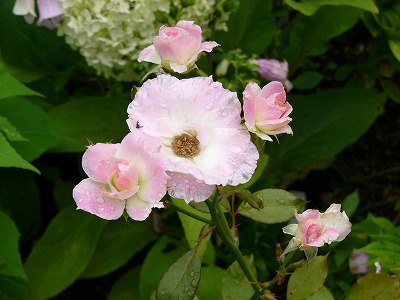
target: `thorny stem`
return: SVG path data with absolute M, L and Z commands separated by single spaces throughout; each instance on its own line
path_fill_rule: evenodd
M 238 247 L 234 242 L 234 239 L 232 235 L 225 217 L 219 204 L 216 202 L 217 192 L 214 192 L 212 196 L 208 199 L 205 202 L 209 208 L 212 219 L 215 223 L 217 233 L 221 239 L 236 259 L 248 280 L 250 282 L 258 282 L 254 275 L 245 261 L 243 256 Z M 261 287 L 253 284 L 252 287 L 257 295 L 259 294 Z
M 177 211 L 178 211 L 188 216 L 193 218 L 210 225 L 215 225 L 215 221 L 204 218 L 185 209 L 180 207 L 172 202 L 171 200 L 167 199 L 165 199 L 165 203 L 166 202 Z

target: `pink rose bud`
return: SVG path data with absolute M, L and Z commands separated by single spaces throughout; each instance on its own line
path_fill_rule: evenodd
M 369 257 L 368 254 L 353 249 L 350 255 L 349 260 L 349 268 L 351 273 L 354 274 L 365 274 L 369 272 L 370 271 L 370 267 L 368 264 Z
M 289 70 L 287 61 L 281 62 L 275 59 L 258 59 L 254 61 L 260 67 L 258 71 L 261 76 L 271 81 L 278 81 L 282 83 L 286 88 L 288 92 L 293 88 L 292 84 L 287 78 Z
M 37 1 L 39 12 L 40 17 L 37 23 L 38 26 L 44 26 L 48 28 L 48 29 L 52 29 L 63 19 L 64 15 L 64 11 L 59 1 L 60 0 L 37 0 Z
M 204 51 L 211 52 L 214 47 L 219 45 L 215 42 L 202 42 L 202 32 L 200 26 L 194 25 L 194 21 L 188 21 L 182 20 L 177 23 L 176 27 L 168 27 L 164 26 L 160 28 L 159 33 L 160 34 L 153 39 L 153 44 L 141 51 L 138 57 L 138 62 L 145 61 L 161 65 L 164 68 L 179 73 L 186 73 L 193 69 L 200 53 Z
M 111 220 L 119 218 L 125 210 L 132 219 L 141 221 L 147 218 L 154 207 L 163 208 L 161 200 L 166 193 L 169 176 L 165 172 L 165 161 L 159 152 L 161 147 L 161 140 L 136 131 L 127 135 L 120 144 L 108 144 L 100 143 L 89 146 L 82 158 L 82 165 L 84 170 L 89 177 L 81 181 L 73 190 L 73 197 L 79 209 L 86 211 L 104 219 Z
M 34 0 L 16 0 L 16 1 L 13 8 L 13 14 L 17 15 L 24 16 L 25 19 L 27 23 L 32 24 L 37 15 L 36 16 L 35 8 L 35 4 Z
M 288 124 L 292 119 L 288 116 L 293 110 L 291 105 L 286 100 L 286 94 L 281 82 L 274 81 L 261 88 L 255 83 L 249 83 L 246 87 L 243 93 L 244 101 L 243 108 L 244 112 L 245 124 L 250 132 L 257 134 L 261 139 L 271 141 L 273 139 L 268 135 L 276 135 L 282 133 L 293 134 L 291 127 Z
M 323 213 L 321 213 L 317 210 L 309 209 L 300 214 L 295 213 L 295 216 L 298 221 L 298 224 L 291 224 L 283 228 L 283 232 L 294 236 L 285 250 L 282 255 L 284 255 L 291 251 L 298 249 L 305 251 L 308 261 L 310 261 L 317 255 L 317 247 L 322 247 L 325 243 L 330 244 L 336 241 L 341 241 L 351 232 L 351 224 L 345 212 L 340 212 L 341 206 L 340 204 L 333 204 Z

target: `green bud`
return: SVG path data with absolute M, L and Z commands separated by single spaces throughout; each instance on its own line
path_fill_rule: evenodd
M 264 208 L 262 201 L 262 200 L 253 194 L 246 190 L 236 190 L 235 193 L 239 198 L 241 200 L 244 202 L 246 202 L 252 207 L 258 210 Z

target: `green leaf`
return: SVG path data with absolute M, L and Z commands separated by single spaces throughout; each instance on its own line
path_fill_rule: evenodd
M 346 197 L 344 200 L 342 205 L 343 209 L 346 213 L 349 218 L 354 214 L 359 205 L 359 197 L 357 189 L 356 191 L 355 191 L 347 196 Z
M 0 99 L 12 97 L 17 96 L 29 95 L 38 96 L 44 97 L 44 96 L 30 89 L 23 84 L 11 75 L 7 70 L 4 65 L 0 62 Z
M 399 299 L 400 295 L 400 277 L 392 277 L 386 274 L 379 274 L 371 273 L 358 279 L 351 289 L 349 296 L 349 300 L 360 300 L 371 299 L 378 300 Z
M 202 300 L 212 299 L 215 300 L 221 299 L 222 277 L 224 274 L 225 270 L 221 268 L 214 265 L 208 265 L 210 266 L 205 266 L 201 268 L 201 280 L 197 292 L 197 296 Z
M 0 131 L 6 136 L 8 140 L 13 141 L 29 141 L 21 135 L 17 130 L 8 120 L 8 119 L 0 115 Z
M 294 216 L 295 211 L 299 211 L 307 202 L 288 192 L 283 190 L 275 189 L 265 189 L 254 193 L 254 194 L 261 199 L 264 208 L 258 210 L 253 208 L 248 204 L 246 203 L 241 206 L 238 211 L 241 214 L 255 221 L 263 223 L 270 224 L 279 223 L 287 221 Z
M 389 46 L 393 54 L 399 62 L 400 60 L 400 40 L 396 39 L 390 39 L 389 42 Z
M 26 280 L 19 277 L 9 276 L 4 275 L 4 276 L 0 275 L 0 298 L 3 300 L 10 300 L 23 299 L 25 290 L 26 288 L 27 282 Z
M 377 14 L 379 11 L 373 0 L 303 0 L 300 2 L 293 0 L 285 0 L 285 3 L 294 9 L 298 10 L 305 15 L 309 16 L 315 13 L 321 6 L 330 5 L 345 5 L 355 7 Z
M 70 285 L 84 270 L 89 262 L 94 251 L 101 232 L 107 222 L 85 212 L 78 211 L 74 208 L 66 208 L 57 215 L 49 225 L 40 240 L 36 243 L 25 264 L 25 269 L 29 279 L 29 289 L 25 299 L 33 300 L 38 299 L 47 299 L 57 294 Z
M 21 157 L 15 150 L 7 141 L 1 133 L 0 134 L 0 167 L 15 167 L 30 170 L 40 174 L 39 170 L 32 165 Z
M 254 291 L 247 279 L 245 275 L 236 260 L 224 273 L 221 282 L 221 291 L 222 299 L 227 300 L 247 300 L 252 298 Z M 255 273 L 254 261 L 252 256 L 248 256 L 250 257 L 245 257 L 246 262 L 253 272 Z
M 22 242 L 25 242 L 34 236 L 39 229 L 41 224 L 41 198 L 34 174 L 25 170 L 13 168 L 0 168 L 0 208 L 4 211 L 14 220 L 22 236 Z M 21 183 L 23 183 L 23 188 L 21 188 Z
M 379 262 L 383 269 L 391 272 L 396 274 L 400 274 L 400 239 L 398 236 L 382 235 L 371 235 L 377 241 L 375 241 L 358 250 L 368 254 L 369 255 L 374 257 L 373 260 Z
M 51 121 L 48 115 L 41 109 L 28 100 L 20 97 L 13 97 L 0 101 L 0 114 L 8 119 L 11 124 L 17 129 L 20 134 L 29 141 L 10 141 L 11 146 L 25 159 L 29 161 L 39 157 L 42 153 L 55 146 L 61 138 L 62 134 Z
M 358 22 L 359 18 L 363 11 L 355 8 L 342 6 L 338 6 L 334 7 L 323 7 L 314 15 L 310 17 L 299 15 L 295 19 L 291 24 L 291 27 L 288 47 L 283 50 L 282 57 L 289 61 L 290 71 L 294 72 L 296 68 L 305 62 L 306 57 L 311 56 L 319 55 L 325 52 L 328 46 L 329 40 L 341 34 L 354 26 Z
M 385 102 L 385 96 L 372 90 L 343 88 L 345 89 L 336 89 L 326 90 L 305 96 L 289 97 L 289 102 L 293 105 L 293 109 L 291 126 L 294 132 L 294 136 L 279 136 L 280 144 L 275 143 L 268 145 L 270 160 L 266 172 L 270 178 L 280 178 L 284 174 L 298 169 L 316 162 L 328 159 L 341 151 L 350 144 L 356 141 L 372 124 L 380 113 Z
M 382 87 L 385 92 L 394 102 L 399 103 L 400 103 L 400 90 L 398 86 L 392 82 L 386 79 L 380 79 L 380 83 Z
M 335 300 L 335 299 L 329 290 L 329 289 L 324 286 L 322 286 L 318 291 L 311 296 L 312 297 L 306 298 L 309 300 Z
M 52 110 L 49 114 L 53 121 L 65 134 L 66 138 L 53 150 L 63 152 L 84 151 L 86 148 L 88 138 L 92 143 L 101 142 L 119 142 L 129 131 L 126 123 L 127 115 L 126 110 L 129 103 L 121 100 L 101 97 L 84 98 L 74 99 Z
M 318 256 L 313 259 L 311 263 L 307 264 L 295 270 L 291 276 L 288 282 L 287 293 L 287 300 L 302 300 L 307 299 L 315 293 L 322 287 L 327 276 L 328 272 L 327 256 Z
M 0 299 L 22 299 L 26 285 L 27 277 L 25 273 L 19 251 L 18 239 L 20 235 L 17 228 L 11 218 L 7 216 L 4 212 L 0 211 L 0 289 Z
M 199 239 L 199 235 L 201 231 L 205 225 L 205 223 L 188 216 L 182 213 L 178 212 L 178 215 L 184 230 L 185 236 L 190 248 L 196 247 Z M 202 217 L 210 219 L 210 214 L 203 213 L 193 208 L 180 199 L 173 199 L 173 203 L 178 206 L 192 213 Z M 208 241 L 211 239 L 209 234 L 201 243 L 197 250 L 202 257 L 207 247 Z
M 297 89 L 302 90 L 309 90 L 315 88 L 320 82 L 323 78 L 323 76 L 319 73 L 312 71 L 307 71 L 303 73 L 302 73 L 295 78 L 294 78 L 292 82 L 294 87 Z
M 172 264 L 160 281 L 157 289 L 156 296 L 157 300 L 173 300 L 177 299 L 184 300 L 190 300 L 194 298 L 200 281 L 201 271 L 201 259 L 196 247 L 185 254 Z
M 78 51 L 74 51 L 65 41 L 65 38 L 57 35 L 57 30 L 49 30 L 43 27 L 33 26 L 27 23 L 22 16 L 17 16 L 12 13 L 14 1 L 2 1 L 0 8 L 0 50 L 2 58 L 7 64 L 17 66 L 22 69 L 32 70 L 39 72 L 43 70 L 46 73 L 59 69 L 65 68 L 76 64 L 78 59 L 81 59 Z
M 124 274 L 116 281 L 111 290 L 106 300 L 125 300 L 140 299 L 139 288 L 140 265 L 139 267 L 135 267 L 130 270 Z
M 151 222 L 146 221 L 142 222 L 127 221 L 120 219 L 107 224 L 103 230 L 98 241 L 95 252 L 85 270 L 81 275 L 80 278 L 90 278 L 102 276 L 115 270 L 124 264 L 139 251 L 156 238 Z
M 228 24 L 229 32 L 216 32 L 217 36 L 216 40 L 220 43 L 225 51 L 239 48 L 244 52 L 248 54 L 261 54 L 270 43 L 275 32 L 275 20 L 271 12 L 272 4 L 272 0 L 248 0 L 246 1 L 240 1 L 240 5 L 237 11 L 232 13 L 230 16 Z
M 164 234 L 157 242 L 148 253 L 143 264 L 140 274 L 140 282 L 139 287 L 141 298 L 143 300 L 148 300 L 153 291 L 155 291 L 162 276 L 173 263 L 180 257 L 189 250 L 186 244 L 173 239 L 165 235 Z

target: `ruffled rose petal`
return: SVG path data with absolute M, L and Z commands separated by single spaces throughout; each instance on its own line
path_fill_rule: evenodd
M 142 221 L 146 219 L 150 214 L 152 210 L 152 208 L 163 208 L 163 203 L 161 202 L 153 203 L 149 203 L 145 201 L 143 201 L 138 197 L 136 195 L 126 200 L 126 210 L 129 216 L 134 220 L 138 221 Z
M 106 186 L 103 184 L 95 182 L 89 178 L 88 178 L 81 181 L 73 190 L 73 197 L 77 205 L 77 209 L 81 209 L 92 214 L 96 215 L 101 218 L 108 220 L 112 220 L 117 219 L 121 216 L 124 210 L 125 206 L 125 201 L 123 200 L 114 199 L 107 197 L 101 192 Z
M 161 64 L 161 58 L 157 52 L 154 46 L 155 45 L 150 45 L 141 51 L 138 56 L 138 61 L 140 62 L 144 61 L 149 62 L 156 64 Z
M 110 173 L 114 171 L 109 168 L 115 168 L 118 161 L 114 157 L 117 150 L 120 144 L 109 144 L 99 143 L 94 145 L 90 145 L 84 154 L 82 158 L 82 165 L 83 169 L 88 176 L 92 179 L 99 182 L 107 183 Z M 114 164 L 114 167 L 111 167 L 111 164 Z
M 174 172 L 167 172 L 171 178 L 168 182 L 168 192 L 170 196 L 175 198 L 184 199 L 187 204 L 191 201 L 199 202 L 204 201 L 210 197 L 216 185 L 209 185 L 204 183 L 204 181 L 195 178 L 191 175 L 182 173 Z

